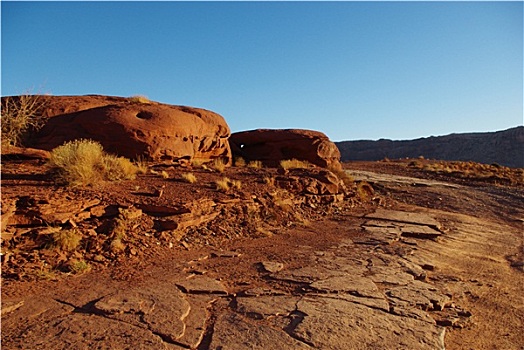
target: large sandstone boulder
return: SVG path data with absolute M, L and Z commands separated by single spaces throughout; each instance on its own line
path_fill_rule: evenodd
M 170 161 L 200 159 L 205 161 L 216 158 L 231 159 L 231 152 L 227 140 L 230 135 L 230 130 L 224 118 L 216 113 L 202 109 L 143 101 L 138 99 L 103 96 L 42 96 L 46 101 L 45 117 L 49 118 L 44 126 L 32 140 L 31 146 L 40 149 L 49 150 L 75 139 L 90 139 L 100 142 L 106 151 L 130 158 L 141 156 L 154 160 L 166 160 Z
M 316 131 L 295 129 L 260 129 L 256 130 L 240 132 L 232 134 L 230 138 L 230 143 L 234 156 L 239 156 L 249 161 L 254 160 L 260 160 L 267 166 L 277 166 L 281 160 L 292 159 L 304 160 L 321 167 L 340 168 L 340 152 L 336 146 L 325 134 Z

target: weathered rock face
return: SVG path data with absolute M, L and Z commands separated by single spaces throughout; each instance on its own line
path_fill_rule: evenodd
M 267 166 L 277 166 L 281 160 L 294 159 L 304 160 L 316 165 L 323 167 L 329 167 L 340 168 L 340 152 L 336 146 L 325 134 L 316 131 L 295 129 L 280 129 L 276 130 L 264 129 L 258 129 L 256 130 L 233 133 L 230 138 L 230 144 L 235 156 L 240 156 L 248 160 L 260 160 Z
M 45 96 L 47 104 L 45 116 L 49 118 L 42 130 L 34 137 L 31 146 L 41 149 L 50 150 L 68 141 L 76 139 L 90 139 L 100 142 L 106 151 L 130 158 L 142 156 L 156 160 L 186 160 L 199 159 L 206 160 L 223 157 L 228 162 L 231 158 L 231 152 L 227 140 L 230 135 L 230 129 L 222 116 L 207 110 L 189 107 L 168 105 L 154 102 L 142 103 L 136 100 L 116 97 L 90 96 Z

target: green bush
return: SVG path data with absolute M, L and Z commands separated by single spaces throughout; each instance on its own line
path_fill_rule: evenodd
M 75 140 L 66 143 L 54 149 L 51 153 L 49 164 L 56 170 L 56 180 L 61 183 L 72 186 L 92 185 L 104 180 L 111 181 L 130 179 L 134 179 L 138 169 L 130 160 L 112 155 L 106 154 L 100 144 L 91 140 Z

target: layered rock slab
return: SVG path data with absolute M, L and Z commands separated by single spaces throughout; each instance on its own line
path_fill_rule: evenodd
M 307 297 L 297 303 L 297 310 L 306 315 L 291 333 L 295 338 L 300 339 L 318 349 L 367 349 L 388 348 L 393 344 L 398 344 L 399 348 L 412 349 L 444 349 L 444 329 L 426 322 L 406 317 L 395 316 L 385 312 L 360 305 L 342 299 L 314 298 Z

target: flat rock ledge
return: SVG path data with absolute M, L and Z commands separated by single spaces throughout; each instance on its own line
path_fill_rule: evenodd
M 356 225 L 352 229 L 372 238 L 364 245 L 347 238 L 339 244 L 313 254 L 299 246 L 295 254 L 310 258 L 306 266 L 295 268 L 273 261 L 259 262 L 256 272 L 265 285 L 254 287 L 247 284 L 243 292 L 230 293 L 227 281 L 214 276 L 177 272 L 129 289 L 117 284 L 100 291 L 88 287 L 66 301 L 44 296 L 28 300 L 2 300 L 2 341 L 5 348 L 18 348 L 30 343 L 34 349 L 100 348 L 105 349 L 258 349 L 262 350 L 303 349 L 445 349 L 444 338 L 447 326 L 452 327 L 459 318 L 466 319 L 472 315 L 452 303 L 452 297 L 426 281 L 423 266 L 411 255 L 392 254 L 382 247 L 394 243 L 407 249 L 411 246 L 399 240 L 407 226 L 425 227 L 437 231 L 441 224 L 430 216 L 383 210 L 365 217 L 363 227 Z M 213 259 L 231 259 L 229 254 L 216 254 Z M 423 239 L 426 244 L 437 245 L 438 241 Z M 235 254 L 235 259 L 245 259 L 245 254 Z M 442 314 L 450 316 L 442 320 Z

